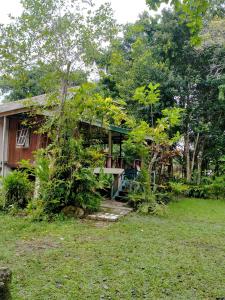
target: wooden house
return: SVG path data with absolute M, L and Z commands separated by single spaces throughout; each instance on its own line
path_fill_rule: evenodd
M 11 170 L 19 167 L 19 162 L 22 160 L 30 160 L 30 162 L 34 162 L 34 155 L 35 151 L 41 148 L 46 147 L 47 143 L 46 136 L 42 135 L 36 133 L 36 128 L 32 128 L 24 126 L 24 120 L 29 118 L 29 108 L 23 100 L 6 103 L 0 105 L 0 158 L 1 174 L 3 178 Z M 93 139 L 100 137 L 103 144 L 106 150 L 105 168 L 103 170 L 105 173 L 114 175 L 115 178 L 112 189 L 112 195 L 114 195 L 118 192 L 125 166 L 123 161 L 122 152 L 122 143 L 128 132 L 126 129 L 114 126 L 110 126 L 107 128 L 102 128 L 99 124 L 91 125 L 83 122 L 83 128 L 90 126 L 93 127 Z M 42 96 L 33 97 L 32 100 L 39 105 L 43 105 L 46 95 L 40 95 Z M 113 156 L 113 145 L 117 145 L 117 156 Z M 100 171 L 100 168 L 96 168 L 94 171 L 97 175 Z

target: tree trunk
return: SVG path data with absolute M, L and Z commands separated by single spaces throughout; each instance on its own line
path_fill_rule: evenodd
M 201 183 L 201 178 L 202 168 L 203 154 L 204 146 L 204 142 L 202 142 L 202 145 L 201 143 L 200 148 L 197 159 L 197 184 L 200 185 Z
M 154 125 L 153 112 L 153 105 L 151 103 L 151 122 L 152 128 Z
M 190 182 L 191 181 L 191 177 L 190 160 L 190 146 L 189 141 L 190 143 L 190 138 L 189 133 L 187 128 L 187 132 L 184 138 L 185 139 L 184 142 L 184 152 L 185 168 L 186 178 L 187 182 Z
M 151 178 L 153 170 L 154 163 L 156 162 L 158 154 L 158 151 L 155 151 L 153 157 L 152 157 L 148 166 L 149 181 L 149 185 L 148 187 L 150 190 L 151 192 L 151 185 L 152 181 Z
M 57 130 L 57 135 L 56 139 L 58 143 L 59 142 L 61 131 L 62 126 L 63 122 L 64 108 L 68 93 L 69 75 L 70 73 L 71 63 L 69 62 L 68 61 L 67 68 L 64 78 L 62 79 L 61 88 L 61 101 L 59 111 L 59 124 Z
M 168 176 L 169 178 L 173 178 L 173 159 L 171 156 L 169 159 L 168 172 Z
M 158 184 L 160 185 L 162 181 L 162 163 L 160 163 L 160 166 L 158 168 Z
M 197 133 L 197 136 L 195 141 L 193 155 L 192 154 L 191 169 L 191 176 L 192 176 L 194 169 L 195 162 L 196 158 L 196 153 L 198 145 L 199 139 L 199 133 Z
M 203 154 L 202 156 L 202 151 L 199 151 L 199 154 L 197 160 L 197 185 L 200 185 L 201 181 L 201 177 L 202 163 L 202 158 Z

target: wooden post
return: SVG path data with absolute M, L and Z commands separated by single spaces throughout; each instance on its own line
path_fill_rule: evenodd
M 2 170 L 1 174 L 2 172 L 2 177 L 4 177 L 5 173 L 5 150 L 6 146 L 5 148 L 6 136 L 6 116 L 4 116 L 3 119 L 3 124 L 2 139 Z
M 119 162 L 119 166 L 121 169 L 123 165 L 122 158 L 122 136 L 120 133 L 120 147 Z
M 108 138 L 108 149 L 109 149 L 108 153 L 107 162 L 107 168 L 111 168 L 112 166 L 112 133 L 113 132 L 109 131 Z

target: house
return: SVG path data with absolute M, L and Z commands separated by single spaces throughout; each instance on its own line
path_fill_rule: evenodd
M 33 161 L 34 158 L 33 153 L 38 149 L 45 146 L 45 137 L 35 133 L 35 129 L 26 128 L 23 124 L 24 119 L 27 118 L 29 110 L 28 106 L 22 100 L 20 101 L 11 102 L 0 105 L 0 153 L 1 175 L 4 177 L 9 171 L 14 169 L 18 167 L 21 160 L 24 159 Z M 33 98 L 39 103 L 43 103 L 45 96 L 44 95 Z
M 30 109 L 24 100 L 17 101 L 3 104 L 0 105 L 0 158 L 1 174 L 3 178 L 11 170 L 18 168 L 20 160 L 30 160 L 30 162 L 34 162 L 34 154 L 36 150 L 46 147 L 48 143 L 47 136 L 39 134 L 37 134 L 35 127 L 27 127 L 24 125 L 24 121 L 31 117 L 29 113 Z M 93 140 L 100 139 L 105 151 L 106 158 L 105 163 L 104 173 L 111 174 L 114 176 L 114 180 L 111 194 L 113 198 L 118 192 L 125 167 L 122 155 L 122 143 L 128 133 L 127 129 L 122 128 L 111 125 L 107 128 L 103 128 L 100 124 L 89 124 L 86 122 L 82 122 L 82 127 L 84 131 L 91 127 L 92 136 Z M 33 97 L 31 102 L 42 106 L 46 97 L 45 95 L 40 95 L 42 96 Z M 117 156 L 113 155 L 113 146 L 117 144 Z M 100 172 L 100 168 L 97 168 L 93 171 L 97 174 Z M 42 116 L 36 116 L 41 120 Z

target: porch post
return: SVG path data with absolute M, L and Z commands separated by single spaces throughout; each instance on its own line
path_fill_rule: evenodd
M 111 130 L 109 130 L 108 139 L 108 146 L 109 152 L 108 150 L 107 164 L 107 168 L 111 168 L 112 166 L 112 134 Z
M 5 149 L 6 133 L 6 116 L 4 116 L 3 119 L 3 124 L 2 139 L 2 170 L 1 174 L 3 178 L 5 174 Z
M 119 162 L 119 167 L 122 168 L 123 167 L 122 154 L 122 135 L 120 132 L 120 147 Z

